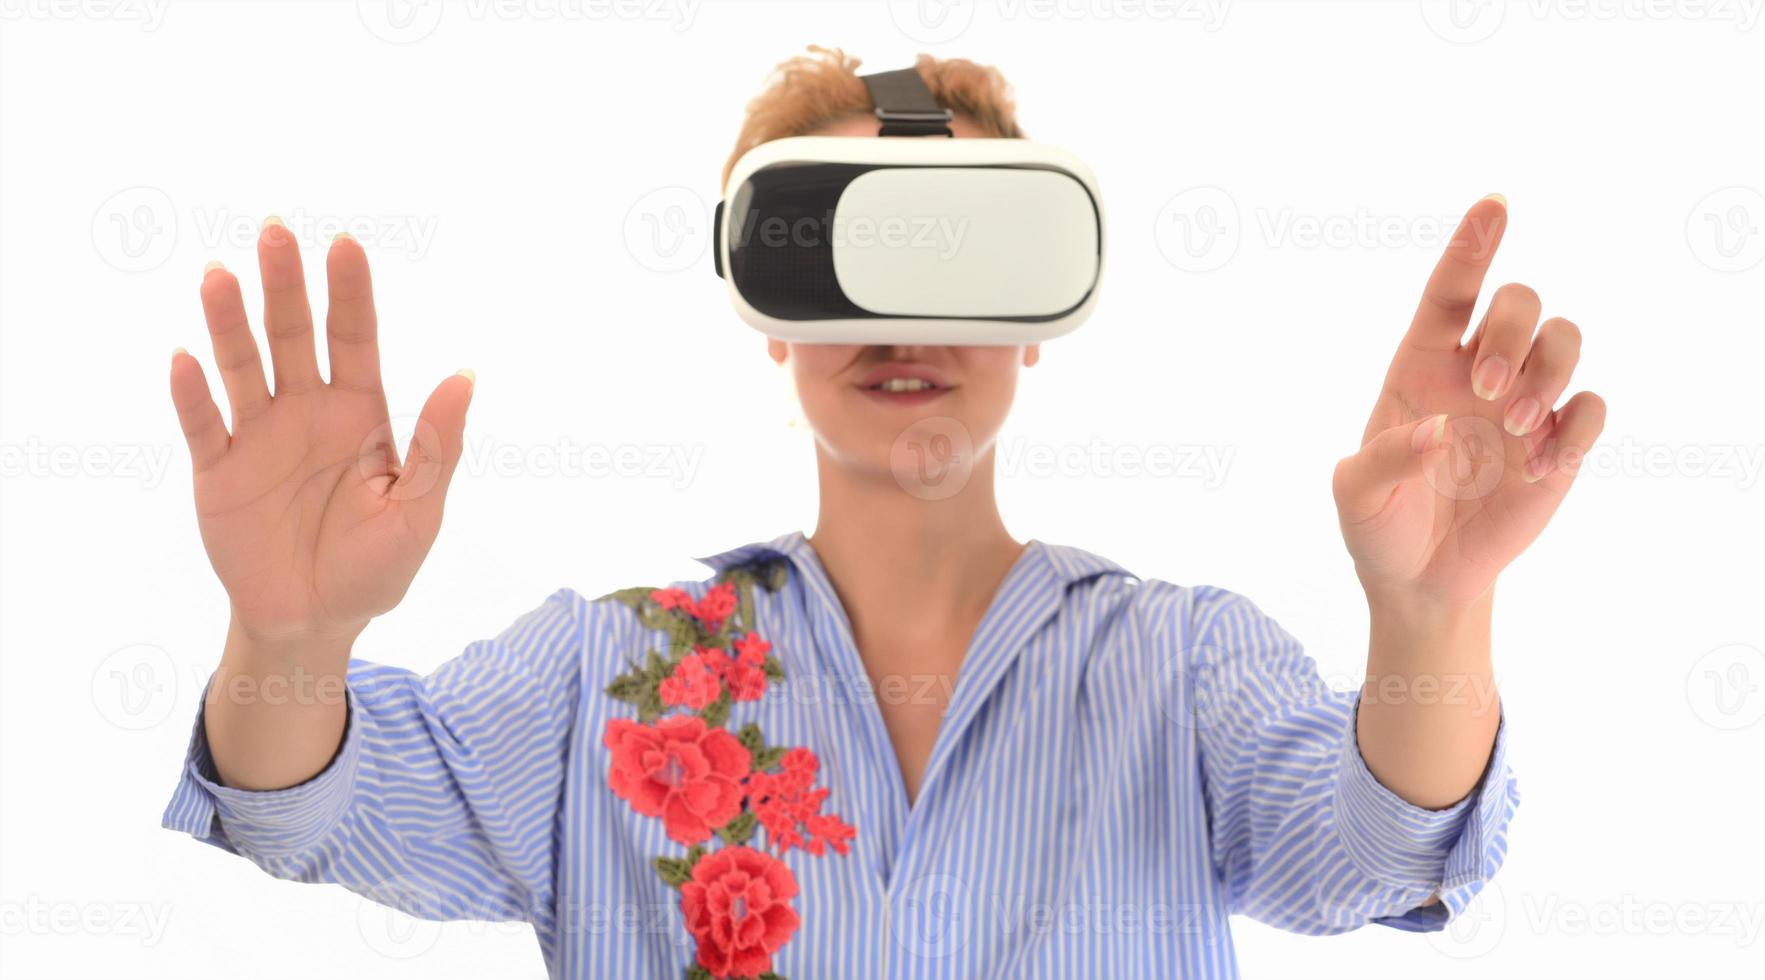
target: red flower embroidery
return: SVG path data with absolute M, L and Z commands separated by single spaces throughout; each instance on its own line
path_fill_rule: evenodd
M 653 727 L 618 718 L 610 720 L 603 742 L 612 752 L 611 789 L 642 815 L 662 818 L 670 838 L 687 846 L 708 841 L 713 831 L 740 814 L 742 797 L 740 781 L 751 769 L 751 753 L 727 730 L 707 727 L 700 717 L 677 716 L 663 719 Z
M 720 628 L 724 619 L 737 609 L 737 597 L 733 583 L 725 581 L 710 588 L 706 593 L 690 610 L 694 616 L 704 623 L 707 629 L 714 632 Z
M 748 722 L 734 735 L 725 727 L 736 702 L 759 701 L 770 681 L 785 676 L 767 641 L 752 631 L 741 610 L 752 608 L 751 588 L 758 583 L 775 592 L 785 582 L 784 559 L 734 570 L 696 600 L 684 589 L 627 589 L 606 595 L 631 607 L 644 625 L 667 635 L 667 647 L 635 660 L 605 688 L 608 696 L 636 707 L 639 720 L 610 718 L 603 740 L 611 752 L 610 788 L 642 815 L 662 818 L 669 837 L 688 848 L 683 856 L 656 855 L 651 862 L 665 883 L 681 891 L 681 908 L 698 950 L 687 980 L 773 978 L 773 958 L 796 931 L 800 921 L 790 902 L 797 892 L 796 878 L 777 857 L 747 845 L 762 828 L 780 853 L 794 846 L 810 854 L 847 853 L 857 832 L 837 816 L 820 812 L 830 791 L 814 786 L 819 761 L 808 749 L 769 745 L 758 723 Z M 703 844 L 719 837 L 723 846 L 710 852 Z
M 717 670 L 711 657 L 726 659 L 720 650 L 703 652 L 684 657 L 671 675 L 658 685 L 658 696 L 668 705 L 686 707 L 694 711 L 701 711 L 719 698 L 721 692 L 720 679 L 721 671 Z
M 690 612 L 693 607 L 693 601 L 686 591 L 676 588 L 653 590 L 650 594 L 651 600 L 655 602 L 664 610 L 684 609 Z
M 767 677 L 764 667 L 770 643 L 750 631 L 742 638 L 735 641 L 736 656 L 732 658 L 722 650 L 708 651 L 704 654 L 728 688 L 733 701 L 754 701 L 763 698 Z
M 829 848 L 842 855 L 847 854 L 856 832 L 836 815 L 822 815 L 819 810 L 831 791 L 813 786 L 820 763 L 812 751 L 794 747 L 779 760 L 783 771 L 777 774 L 754 772 L 747 778 L 747 796 L 750 809 L 767 832 L 768 842 L 782 852 L 794 846 L 818 857 Z
M 692 869 L 691 879 L 681 885 L 681 906 L 687 927 L 697 941 L 697 963 L 716 977 L 758 977 L 772 970 L 772 956 L 788 941 L 800 922 L 789 903 L 799 890 L 796 881 L 784 863 L 762 852 L 743 846 L 724 847 L 701 858 Z

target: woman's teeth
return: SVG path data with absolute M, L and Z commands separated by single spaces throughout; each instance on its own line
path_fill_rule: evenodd
M 878 390 L 889 392 L 912 392 L 930 389 L 937 386 L 923 379 L 915 378 L 891 378 L 872 387 Z

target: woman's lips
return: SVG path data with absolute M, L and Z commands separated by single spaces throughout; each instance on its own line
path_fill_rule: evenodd
M 885 388 L 859 386 L 859 390 L 865 395 L 884 404 L 903 406 L 922 404 L 944 396 L 954 389 L 941 386 L 922 387 L 916 390 L 889 390 Z
M 898 405 L 916 405 L 941 397 L 953 389 L 938 372 L 926 365 L 911 363 L 896 362 L 878 366 L 863 376 L 856 386 L 866 395 L 885 404 Z

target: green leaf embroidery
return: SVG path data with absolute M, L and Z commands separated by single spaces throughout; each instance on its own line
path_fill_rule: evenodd
M 752 837 L 757 827 L 757 819 L 752 812 L 744 811 L 718 831 L 719 836 L 727 843 L 731 845 L 745 845 Z
M 652 862 L 658 873 L 670 887 L 678 888 L 691 878 L 692 869 L 706 852 L 701 845 L 694 845 L 683 858 L 656 857 Z
M 722 727 L 726 722 L 731 711 L 732 703 L 729 693 L 725 688 L 720 694 L 717 700 L 708 705 L 701 713 L 701 717 L 707 726 Z
M 612 599 L 635 609 L 650 601 L 650 596 L 654 589 L 647 587 L 633 587 L 613 591 L 597 598 L 596 602 Z
M 631 674 L 622 674 L 606 687 L 605 691 L 609 696 L 621 701 L 635 704 L 640 702 L 644 691 L 648 686 L 646 678 Z
M 683 859 L 663 857 L 658 857 L 653 860 L 653 864 L 663 881 L 671 887 L 678 888 L 691 879 L 690 867 Z
M 737 739 L 748 749 L 751 755 L 756 756 L 765 748 L 764 738 L 758 724 L 750 723 L 741 728 L 736 734 Z
M 645 689 L 637 703 L 640 721 L 646 724 L 652 724 L 665 712 L 666 708 L 654 686 Z

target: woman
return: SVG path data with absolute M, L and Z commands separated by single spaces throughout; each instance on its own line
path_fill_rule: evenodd
M 345 236 L 328 253 L 330 380 L 319 375 L 299 253 L 286 229 L 267 221 L 258 244 L 275 393 L 267 387 L 235 277 L 212 265 L 201 299 L 233 416 L 229 432 L 193 356 L 173 356 L 171 390 L 192 453 L 201 533 L 234 615 L 166 822 L 290 879 L 335 882 L 420 916 L 531 921 L 552 976 L 844 977 L 1237 975 L 1226 916 L 1239 912 L 1303 933 L 1336 933 L 1374 922 L 1410 930 L 1441 929 L 1499 868 L 1516 797 L 1489 660 L 1493 581 L 1550 519 L 1604 420 L 1601 400 L 1582 392 L 1553 412 L 1578 358 L 1578 328 L 1541 314 L 1531 289 L 1503 286 L 1469 341 L 1459 344 L 1507 218 L 1494 194 L 1472 207 L 1430 279 L 1356 452 L 1339 463 L 1333 484 L 1343 532 L 1372 612 L 1366 684 L 1356 693 L 1330 691 L 1295 639 L 1241 595 L 1138 578 L 1097 554 L 1009 535 L 994 501 L 992 444 L 1037 347 L 826 347 L 768 340 L 770 356 L 789 367 L 816 439 L 821 506 L 817 527 L 709 557 L 710 578 L 589 599 L 566 590 L 427 676 L 349 658 L 361 629 L 400 600 L 437 533 L 475 379 L 465 371 L 434 390 L 403 462 L 389 443 L 366 255 Z M 813 48 L 754 102 L 735 153 L 790 134 L 875 135 L 856 60 Z M 990 68 L 921 56 L 918 68 L 964 138 L 1020 137 L 1002 78 Z M 976 448 L 958 493 L 928 492 L 890 454 L 954 419 Z M 1473 437 L 1501 458 L 1463 481 L 1453 457 Z

